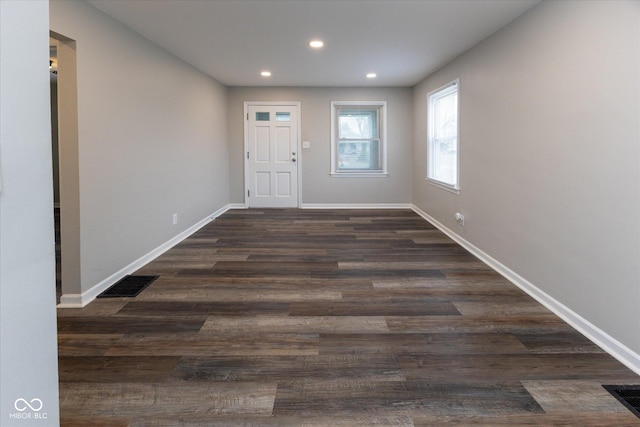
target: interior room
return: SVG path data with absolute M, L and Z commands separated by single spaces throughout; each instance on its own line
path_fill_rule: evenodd
M 445 420 L 453 425 L 634 425 L 640 417 L 602 386 L 640 384 L 640 102 L 640 2 L 632 0 L 594 1 L 281 1 L 9 0 L 0 2 L 1 129 L 0 154 L 0 397 L 0 425 L 436 425 Z M 98 297 L 124 277 L 147 274 L 158 278 L 136 297 L 104 299 Z

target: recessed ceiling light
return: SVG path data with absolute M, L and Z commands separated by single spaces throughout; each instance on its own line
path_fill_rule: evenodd
M 309 46 L 316 49 L 322 48 L 324 46 L 324 42 L 320 40 L 313 40 L 309 42 Z
M 271 72 L 265 70 L 265 71 L 260 72 L 261 76 L 265 77 L 269 77 L 271 76 Z
M 366 74 L 366 77 L 370 79 L 376 78 L 377 76 L 377 74 L 375 73 L 370 73 Z

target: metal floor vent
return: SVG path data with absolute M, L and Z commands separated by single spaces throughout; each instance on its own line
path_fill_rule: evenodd
M 604 385 L 602 386 L 615 397 L 626 407 L 640 419 L 640 385 Z
M 135 297 L 155 280 L 160 276 L 137 276 L 127 275 L 102 293 L 96 297 L 99 298 L 126 297 Z

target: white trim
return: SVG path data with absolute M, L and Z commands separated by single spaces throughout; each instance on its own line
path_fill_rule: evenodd
M 247 205 L 243 203 L 232 203 L 227 205 L 228 209 L 229 210 L 248 209 Z
M 412 209 L 413 205 L 409 203 L 405 204 L 400 203 L 398 204 L 318 204 L 306 203 L 301 205 L 301 209 Z
M 296 165 L 297 171 L 297 206 L 301 207 L 302 191 L 302 148 L 301 125 L 302 121 L 301 114 L 301 101 L 281 101 L 277 102 L 257 101 L 245 101 L 243 113 L 244 131 L 244 150 L 243 154 L 244 162 L 244 206 L 246 209 L 249 205 L 248 195 L 249 183 L 249 168 L 247 154 L 249 151 L 249 125 L 248 114 L 250 106 L 290 106 L 297 108 L 297 161 Z
M 453 187 L 439 181 L 431 179 L 427 177 L 427 178 L 424 179 L 428 182 L 427 183 L 436 187 L 447 191 L 456 194 L 460 194 L 460 189 L 458 188 Z
M 226 205 L 176 236 L 131 263 L 95 285 L 81 294 L 65 294 L 61 296 L 58 308 L 80 308 L 84 307 L 95 299 L 98 295 L 124 277 L 136 271 L 176 245 L 215 219 L 236 205 Z
M 349 178 L 384 178 L 388 177 L 388 173 L 377 173 L 369 172 L 365 173 L 351 172 L 333 172 L 329 175 L 332 177 Z
M 640 355 L 629 348 L 548 294 L 509 268 L 457 234 L 413 204 L 412 210 L 422 217 L 504 277 L 547 308 L 627 367 L 640 376 Z

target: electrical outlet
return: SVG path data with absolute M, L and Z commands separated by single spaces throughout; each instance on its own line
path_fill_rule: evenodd
M 178 214 L 176 213 L 174 213 L 172 217 L 173 226 L 174 224 L 175 226 L 178 222 Z
M 460 213 L 456 213 L 455 215 L 455 219 L 458 224 L 462 226 L 464 226 L 464 216 Z

